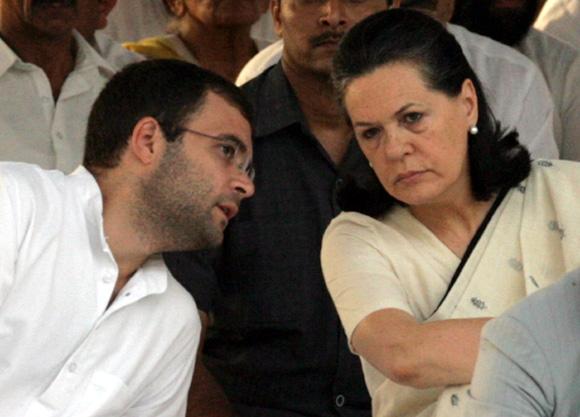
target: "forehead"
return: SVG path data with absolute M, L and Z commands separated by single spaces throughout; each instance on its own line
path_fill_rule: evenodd
M 422 76 L 416 64 L 405 62 L 397 62 L 381 66 L 369 73 L 356 78 L 346 87 L 344 101 L 349 114 L 357 113 L 361 110 L 365 112 L 372 109 L 392 109 L 396 111 L 401 104 L 410 100 L 424 99 L 435 92 L 429 89 Z
M 223 135 L 233 135 L 240 139 L 246 146 L 251 147 L 251 127 L 249 122 L 238 108 L 224 97 L 212 91 L 208 92 L 201 107 L 186 123 L 188 126 L 207 129 L 205 132 L 216 136 Z

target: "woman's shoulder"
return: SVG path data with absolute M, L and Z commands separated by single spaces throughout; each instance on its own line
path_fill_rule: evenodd
M 385 214 L 375 218 L 359 212 L 351 211 L 343 212 L 333 219 L 330 224 L 329 228 L 344 230 L 355 229 L 368 229 L 370 230 L 390 228 L 394 226 L 398 221 L 405 217 L 406 208 L 398 207 L 394 207 Z
M 527 180 L 528 185 L 533 186 L 537 184 L 542 184 L 549 185 L 560 188 L 564 188 L 568 186 L 580 189 L 580 163 L 575 161 L 539 159 L 532 162 L 530 174 Z
M 324 239 L 339 239 L 342 237 L 349 238 L 353 237 L 368 242 L 381 243 L 381 246 L 390 242 L 398 242 L 397 236 L 402 236 L 401 229 L 404 229 L 404 224 L 409 221 L 408 217 L 413 217 L 408 214 L 407 209 L 398 206 L 392 208 L 388 213 L 376 218 L 355 211 L 343 212 L 333 219 L 325 232 Z

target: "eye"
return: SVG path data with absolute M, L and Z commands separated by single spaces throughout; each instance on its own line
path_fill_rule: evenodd
M 360 139 L 367 140 L 371 140 L 375 138 L 380 134 L 381 130 L 382 129 L 375 127 L 371 127 L 373 128 L 369 128 L 359 131 L 358 135 Z
M 423 115 L 422 113 L 416 112 L 409 112 L 411 113 L 406 113 L 403 117 L 403 123 L 411 125 L 417 123 L 422 120 Z
M 229 160 L 233 160 L 235 157 L 237 153 L 237 148 L 232 145 L 228 144 L 221 144 L 220 146 L 220 150 L 224 157 Z

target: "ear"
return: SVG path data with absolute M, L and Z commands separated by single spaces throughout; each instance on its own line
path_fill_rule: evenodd
M 171 14 L 178 18 L 183 16 L 186 12 L 186 7 L 184 3 L 184 0 L 164 0 L 166 7 L 170 10 Z
M 101 19 L 105 19 L 106 20 L 108 16 L 111 12 L 117 3 L 117 0 L 99 0 L 98 4 L 98 8 L 100 16 Z
M 278 37 L 282 38 L 282 26 L 280 17 L 281 11 L 281 0 L 270 0 L 270 9 L 272 16 L 274 24 L 274 29 Z
M 460 97 L 465 109 L 465 113 L 468 122 L 468 126 L 472 126 L 477 124 L 478 118 L 478 100 L 477 93 L 475 87 L 473 83 L 470 79 L 466 79 L 463 83 L 461 92 Z
M 438 0 L 437 3 L 436 16 L 438 20 L 444 23 L 448 23 L 451 19 L 453 15 L 455 7 L 455 0 Z
M 165 137 L 157 121 L 151 117 L 144 117 L 135 124 L 132 134 L 129 140 L 127 152 L 131 155 L 131 159 L 142 165 L 148 166 L 153 165 L 161 158 L 164 152 L 166 145 Z

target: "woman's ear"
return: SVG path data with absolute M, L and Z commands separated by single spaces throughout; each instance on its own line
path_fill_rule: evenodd
M 466 79 L 463 83 L 460 95 L 460 97 L 465 109 L 465 113 L 469 126 L 473 126 L 477 124 L 478 120 L 478 99 L 476 90 L 472 80 Z

